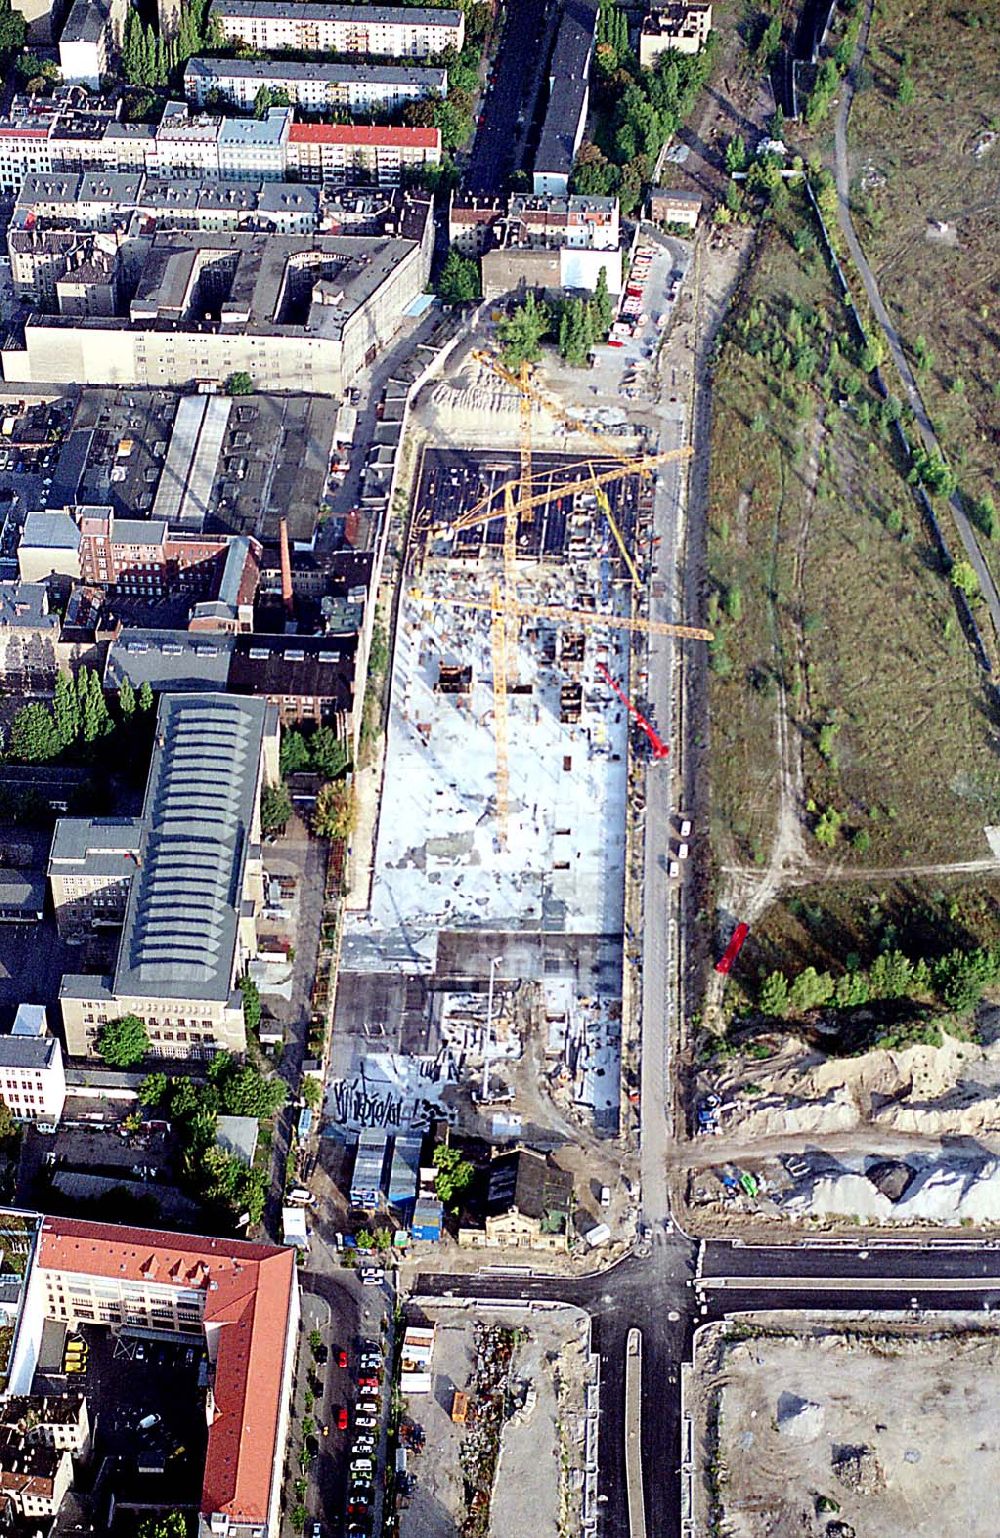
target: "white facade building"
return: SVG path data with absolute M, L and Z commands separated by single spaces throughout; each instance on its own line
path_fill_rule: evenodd
M 46 1013 L 43 1007 L 21 1004 L 18 1009 L 11 1035 L 0 1037 L 0 1095 L 17 1121 L 36 1123 L 41 1130 L 55 1130 L 61 1118 L 66 1096 L 66 1083 L 60 1042 L 48 1034 Z
M 241 42 L 267 53 L 282 49 L 376 56 L 390 58 L 429 57 L 449 48 L 461 51 L 466 33 L 463 11 L 430 8 L 293 3 L 280 4 L 280 0 L 214 0 L 210 14 L 227 42 Z

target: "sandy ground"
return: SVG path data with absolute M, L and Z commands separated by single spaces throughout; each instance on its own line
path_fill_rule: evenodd
M 723 1531 L 735 1538 L 915 1538 L 994 1538 L 998 1524 L 992 1496 L 1000 1474 L 997 1415 L 1000 1404 L 1000 1333 L 977 1324 L 930 1337 L 903 1326 L 894 1334 L 859 1323 L 848 1329 L 794 1323 L 797 1334 L 724 1341 L 725 1326 L 714 1327 L 701 1336 L 694 1377 L 696 1458 L 703 1473 L 695 1495 L 699 1531 Z M 716 1528 L 710 1527 L 711 1483 L 717 1486 Z

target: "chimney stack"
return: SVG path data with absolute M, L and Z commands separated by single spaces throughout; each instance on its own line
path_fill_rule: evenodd
M 290 553 L 287 524 L 287 518 L 281 517 L 279 525 L 282 599 L 289 618 L 294 620 L 294 601 Z

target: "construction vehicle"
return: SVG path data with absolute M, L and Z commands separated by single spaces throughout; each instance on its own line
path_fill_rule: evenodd
M 657 761 L 666 759 L 670 751 L 647 718 L 637 708 L 603 663 L 597 662 L 596 670 L 618 697 L 637 725 L 644 733 L 649 741 L 652 760 Z

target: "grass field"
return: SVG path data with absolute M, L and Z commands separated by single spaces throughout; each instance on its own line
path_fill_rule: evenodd
M 709 556 L 713 591 L 710 620 L 722 632 L 712 657 L 712 838 L 718 862 L 768 863 L 780 789 L 776 730 L 782 681 L 787 702 L 789 755 L 801 757 L 807 853 L 811 858 L 872 868 L 986 857 L 983 824 L 1000 821 L 1000 759 L 984 692 L 957 619 L 950 587 L 890 446 L 888 429 L 857 365 L 857 349 L 825 265 L 810 242 L 810 216 L 794 199 L 772 224 L 764 224 L 748 277 L 724 332 L 714 383 Z
M 971 0 L 971 4 L 945 5 L 938 0 L 877 0 L 867 62 L 849 124 L 852 201 L 856 225 L 889 310 L 911 354 L 922 336 L 932 358 L 917 374 L 924 400 L 964 492 L 973 499 L 990 494 L 1000 508 L 1000 380 L 996 360 L 1000 341 L 1000 9 L 997 0 Z M 995 573 L 1000 573 L 1000 517 L 996 536 L 982 542 Z M 936 231 L 934 220 L 950 226 L 945 238 Z

